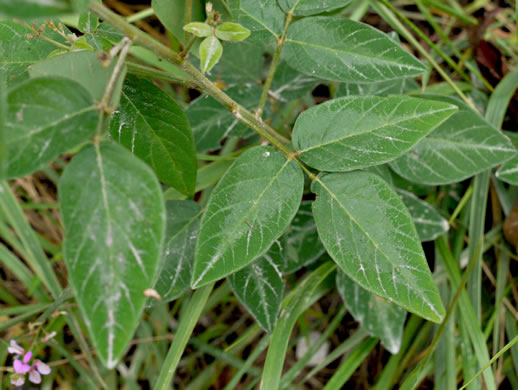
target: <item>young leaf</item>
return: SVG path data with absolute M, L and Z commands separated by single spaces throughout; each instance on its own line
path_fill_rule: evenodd
M 30 66 L 29 71 L 31 77 L 62 77 L 69 78 L 77 82 L 87 89 L 96 101 L 101 101 L 113 71 L 115 64 L 115 60 L 108 66 L 104 66 L 97 53 L 90 51 L 80 51 L 78 52 L 72 52 L 54 56 Z M 119 78 L 113 93 L 111 104 L 114 107 L 118 106 L 126 69 L 124 68 L 123 72 Z
M 234 20 L 248 29 L 252 32 L 249 40 L 265 44 L 275 42 L 275 39 L 281 35 L 284 29 L 285 17 L 284 13 L 278 4 L 277 0 L 230 0 L 230 4 L 233 14 Z
M 507 161 L 497 170 L 496 175 L 497 178 L 507 183 L 514 185 L 518 185 L 518 153 L 514 157 Z
M 186 0 L 152 0 L 151 5 L 161 23 L 164 25 L 166 29 L 172 33 L 177 40 L 183 44 L 185 44 L 185 36 L 183 28 L 185 24 L 186 6 Z M 192 21 L 202 22 L 204 18 L 203 3 L 201 0 L 192 0 Z
M 186 114 L 192 127 L 196 145 L 196 149 L 198 153 L 203 153 L 220 148 L 220 141 L 230 135 L 246 135 L 247 127 L 238 120 L 220 103 L 211 97 L 205 96 L 200 96 L 187 107 Z M 262 92 L 262 88 L 257 85 L 250 84 L 245 86 L 236 86 L 224 91 L 233 99 L 240 102 L 245 108 L 250 109 L 256 107 Z
M 0 15 L 12 18 L 30 19 L 45 18 L 73 12 L 71 5 L 69 0 L 15 0 L 17 1 L 9 0 L 0 0 Z
M 98 122 L 98 115 L 92 98 L 84 88 L 74 81 L 65 79 L 42 78 L 29 80 L 19 85 L 10 91 L 8 95 L 8 111 L 5 127 L 5 138 L 8 157 L 8 178 L 19 177 L 32 173 L 53 160 L 59 155 L 87 140 L 93 136 Z
M 201 63 L 201 69 L 203 73 L 207 73 L 217 64 L 221 57 L 223 53 L 223 47 L 217 37 L 209 36 L 202 41 L 199 48 L 199 55 Z
M 250 36 L 251 32 L 246 28 L 236 23 L 227 22 L 218 26 L 215 31 L 216 37 L 222 40 L 229 41 L 240 41 L 244 40 Z
M 32 64 L 44 59 L 57 47 L 41 38 L 28 38 L 28 34 L 29 30 L 24 26 L 10 21 L 0 21 L 0 69 L 6 73 L 8 87 L 12 87 L 24 81 L 29 78 L 27 67 Z M 60 35 L 47 28 L 44 33 L 48 37 L 60 43 L 64 43 L 64 39 Z
M 271 256 L 279 266 L 280 270 L 283 274 L 290 274 L 305 266 L 314 262 L 325 253 L 325 249 L 318 236 L 317 229 L 311 210 L 312 202 L 303 201 L 292 223 L 278 245 L 274 244 L 270 250 Z
M 196 203 L 192 201 L 186 200 L 184 201 L 168 201 L 166 204 L 166 217 L 167 221 L 166 238 L 162 251 L 162 259 L 161 266 L 155 288 L 165 302 L 176 299 L 184 293 L 190 286 L 195 247 L 202 212 L 202 208 Z
M 286 12 L 292 11 L 293 15 L 298 16 L 305 16 L 317 14 L 327 12 L 347 6 L 352 0 L 328 0 L 324 1 L 306 0 L 278 0 L 280 7 Z
M 277 266 L 269 255 L 265 254 L 251 264 L 239 271 L 229 276 L 228 279 L 234 293 L 239 300 L 262 327 L 269 333 L 273 331 L 278 317 L 285 286 L 284 280 Z
M 336 282 L 337 288 L 347 308 L 356 321 L 372 336 L 380 338 L 381 342 L 388 351 L 394 354 L 399 352 L 401 345 L 406 314 L 405 310 L 386 300 L 373 294 L 361 287 L 351 279 L 343 272 L 339 270 L 337 273 Z
M 390 161 L 400 156 L 455 112 L 457 108 L 450 104 L 401 96 L 378 97 L 370 96 L 353 96 L 332 100 L 304 111 L 298 118 L 293 133 L 293 144 L 300 153 L 300 158 L 313 168 L 332 172 L 352 170 L 380 164 Z
M 222 278 L 244 267 L 266 252 L 273 243 L 285 230 L 295 215 L 301 201 L 304 181 L 302 171 L 295 162 L 286 159 L 282 154 L 271 147 L 255 147 L 242 154 L 233 164 L 212 192 L 205 212 L 202 218 L 199 237 L 197 243 L 192 282 L 192 286 L 196 288 Z
M 195 188 L 197 164 L 195 146 L 191 128 L 186 116 L 179 106 L 162 90 L 147 80 L 129 76 L 123 86 L 120 109 L 114 114 L 110 127 L 110 131 L 112 138 L 129 149 L 137 156 L 141 158 L 151 166 L 161 181 L 170 186 L 189 196 L 193 194 Z
M 397 191 L 412 217 L 418 234 L 422 242 L 428 241 L 432 241 L 449 230 L 449 225 L 447 220 L 441 216 L 437 210 L 433 206 L 417 197 L 412 193 L 397 189 Z
M 114 368 L 125 351 L 138 323 L 146 301 L 144 291 L 152 287 L 159 267 L 160 250 L 164 234 L 165 214 L 161 188 L 154 174 L 144 163 L 122 147 L 113 143 L 85 147 L 66 168 L 59 183 L 59 201 L 65 229 L 64 256 L 69 278 L 97 354 L 107 368 Z
M 99 18 L 94 14 L 90 12 L 86 12 L 81 14 L 78 23 L 78 27 L 80 31 L 86 34 L 87 33 L 94 33 L 99 25 Z
M 509 139 L 466 105 L 455 98 L 443 96 L 429 96 L 424 98 L 456 105 L 460 110 L 419 143 L 408 153 L 391 163 L 391 167 L 400 175 L 409 180 L 417 183 L 433 185 L 440 185 L 458 182 L 498 165 L 512 157 L 516 151 Z
M 410 214 L 397 194 L 388 183 L 376 174 L 360 171 L 345 173 L 321 174 L 311 187 L 317 197 L 313 205 L 313 212 L 320 237 L 328 252 L 342 270 L 352 279 L 362 287 L 371 292 L 387 299 L 418 315 L 435 322 L 440 322 L 445 313 L 438 289 L 435 285 Z
M 184 26 L 183 29 L 184 30 L 196 36 L 197 37 L 208 37 L 212 32 L 212 28 L 207 23 L 197 22 L 193 22 Z
M 366 83 L 412 77 L 422 74 L 426 68 L 422 63 L 386 35 L 370 26 L 365 24 L 342 18 L 320 17 L 309 17 L 295 22 L 290 26 L 285 46 L 282 55 L 289 65 L 301 72 L 324 79 L 336 81 L 359 83 Z

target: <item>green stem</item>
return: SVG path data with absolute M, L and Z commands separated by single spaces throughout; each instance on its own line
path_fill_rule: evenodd
M 200 288 L 194 292 L 191 300 L 187 303 L 185 312 L 183 312 L 173 341 L 161 369 L 160 374 L 154 389 L 157 390 L 168 390 L 176 369 L 194 328 L 207 302 L 210 294 L 215 284 L 211 284 Z
M 281 36 L 278 40 L 276 49 L 274 53 L 267 78 L 264 85 L 258 108 L 256 114 L 258 118 L 261 118 L 267 99 L 273 80 L 280 59 L 280 55 L 282 50 L 285 43 L 288 28 L 291 23 L 293 16 L 293 12 L 299 2 L 298 0 L 297 2 L 289 12 L 287 13 L 283 32 Z
M 246 120 L 251 128 L 269 141 L 276 140 L 274 146 L 289 143 L 289 140 L 281 135 L 232 99 L 222 91 L 207 78 L 187 60 L 183 58 L 180 54 L 175 52 L 129 23 L 122 17 L 114 13 L 102 4 L 95 2 L 91 2 L 89 6 L 90 11 L 94 13 L 120 31 L 136 44 L 140 45 L 154 52 L 154 53 L 177 66 L 191 77 L 192 82 L 209 95 L 218 101 L 233 113 L 236 118 L 243 121 Z
M 188 87 L 192 87 L 192 83 L 188 82 L 184 79 L 175 76 L 168 72 L 163 71 L 150 67 L 131 62 L 126 62 L 127 67 L 129 73 L 139 76 L 149 77 L 154 79 L 168 81 L 176 84 L 180 84 Z
M 132 43 L 131 40 L 125 37 L 120 44 L 120 53 L 115 66 L 113 70 L 110 78 L 107 84 L 104 94 L 100 103 L 100 108 L 105 111 L 110 108 L 113 93 L 118 80 L 123 68 L 125 59 L 128 53 Z
M 185 0 L 185 11 L 186 9 L 185 18 L 185 25 L 191 23 L 192 17 L 192 0 Z M 188 42 L 190 36 L 188 32 L 186 30 L 185 35 L 185 42 Z
M 155 14 L 154 8 L 150 7 L 148 8 L 143 10 L 132 15 L 127 17 L 126 19 L 128 23 L 134 23 L 141 20 L 151 16 Z

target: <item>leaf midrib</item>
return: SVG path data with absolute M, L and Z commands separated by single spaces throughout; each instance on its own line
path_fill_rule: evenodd
M 255 206 L 251 207 L 238 222 L 232 230 L 230 234 L 226 234 L 222 237 L 228 238 L 226 237 L 233 236 L 237 230 L 239 226 L 240 226 L 245 222 L 252 211 L 258 208 L 261 200 L 265 193 L 270 189 L 274 182 L 278 179 L 280 175 L 286 167 L 290 164 L 291 160 L 288 159 L 282 166 L 276 174 L 272 178 L 268 184 L 259 195 L 257 198 Z M 222 244 L 218 246 L 218 250 L 216 251 L 222 254 L 225 252 L 220 250 L 222 247 L 226 249 L 228 248 L 230 241 L 222 240 Z
M 386 253 L 382 251 L 380 246 L 376 244 L 376 243 L 357 220 L 352 216 L 346 207 L 342 204 L 338 198 L 323 182 L 319 177 L 316 177 L 315 180 L 317 182 L 323 187 L 336 202 L 339 206 L 355 224 L 364 234 L 376 249 L 384 256 L 388 263 L 392 265 L 396 270 L 400 267 L 393 263 L 390 258 Z M 435 307 L 421 292 L 421 290 L 414 285 L 408 278 L 405 278 L 408 284 L 413 286 L 414 290 L 420 292 L 420 295 L 424 301 L 428 303 L 433 307 Z M 372 292 L 378 296 L 379 292 Z M 435 312 L 434 315 L 438 316 Z
M 425 69 L 414 66 L 398 62 L 392 60 L 384 59 L 381 62 L 378 57 L 373 56 L 369 56 L 363 53 L 353 52 L 341 49 L 337 49 L 330 47 L 308 42 L 296 40 L 290 38 L 286 38 L 286 43 L 290 42 L 302 46 L 308 46 L 313 48 L 320 49 L 325 51 L 329 51 L 335 55 L 340 54 L 340 53 L 352 56 L 357 57 L 365 58 L 369 60 L 379 60 L 377 62 L 391 65 L 395 67 L 404 67 L 411 70 L 422 71 Z
M 345 140 L 356 136 L 360 136 L 367 135 L 382 129 L 386 127 L 398 125 L 402 123 L 410 120 L 417 119 L 446 111 L 455 111 L 450 107 L 442 109 L 433 111 L 429 111 L 423 114 L 410 116 L 400 120 L 393 122 L 389 122 L 375 128 L 369 129 L 366 131 L 359 133 L 349 134 L 343 137 L 331 140 L 318 145 L 312 146 L 308 148 L 299 151 L 301 154 L 310 151 L 314 149 L 321 148 L 335 143 L 339 143 Z M 425 136 L 438 126 L 438 125 L 432 127 L 428 131 L 424 132 L 421 138 Z

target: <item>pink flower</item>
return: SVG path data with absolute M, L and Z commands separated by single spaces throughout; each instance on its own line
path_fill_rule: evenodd
M 20 359 L 16 359 L 13 364 L 14 372 L 17 374 L 24 374 L 28 372 L 30 372 L 29 371 L 31 367 L 27 364 L 30 360 L 32 357 L 32 352 L 29 352 L 25 354 L 23 358 L 23 363 Z
M 41 375 L 47 375 L 51 372 L 51 368 L 40 360 L 36 359 L 31 366 L 28 364 L 32 358 L 33 355 L 31 351 L 25 353 L 24 349 L 17 344 L 14 340 L 11 340 L 10 345 L 8 348 L 8 352 L 17 356 L 13 363 L 14 374 L 10 377 L 11 384 L 18 386 L 22 386 L 25 382 L 25 377 L 28 372 L 30 381 L 35 384 L 41 383 Z
M 41 375 L 48 375 L 51 371 L 50 367 L 41 361 L 40 360 L 36 360 L 30 368 L 29 375 L 29 379 L 32 383 L 37 384 L 41 383 Z
M 19 355 L 23 355 L 24 353 L 24 349 L 15 342 L 15 340 L 11 340 L 10 342 L 10 346 L 8 348 L 8 352 L 11 354 Z

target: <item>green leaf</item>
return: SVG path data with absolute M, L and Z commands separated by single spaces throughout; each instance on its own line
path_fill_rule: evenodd
M 351 279 L 343 272 L 339 270 L 337 273 L 336 282 L 337 288 L 347 308 L 356 321 L 372 336 L 380 338 L 381 342 L 387 350 L 393 354 L 398 353 L 401 346 L 406 315 L 406 311 L 387 300 L 371 293 L 360 286 Z
M 320 83 L 318 79 L 298 72 L 289 66 L 288 66 L 286 62 L 281 62 L 278 67 L 275 73 L 270 92 L 270 95 L 282 102 L 286 102 L 294 99 L 298 99 L 302 97 L 307 93 L 314 89 L 316 85 Z
M 217 37 L 209 36 L 202 41 L 199 48 L 199 55 L 201 63 L 201 69 L 203 73 L 207 73 L 217 64 L 221 57 L 223 53 L 223 47 Z
M 378 97 L 370 96 L 353 96 L 332 100 L 309 109 L 302 113 L 297 119 L 293 134 L 293 144 L 300 153 L 300 158 L 313 168 L 329 171 L 346 171 L 381 164 L 392 160 L 400 156 L 455 112 L 457 108 L 450 104 L 401 96 Z
M 189 105 L 186 111 L 186 114 L 192 127 L 196 145 L 196 149 L 198 153 L 203 153 L 220 148 L 220 141 L 230 135 L 250 135 L 248 128 L 233 116 L 229 110 L 220 103 L 211 97 L 206 96 L 201 96 Z M 262 92 L 262 88 L 257 85 L 249 84 L 250 85 L 232 87 L 225 91 L 234 100 L 239 101 L 242 106 L 248 109 L 256 108 Z
M 99 18 L 94 14 L 90 12 L 85 12 L 80 15 L 78 27 L 81 32 L 86 33 L 94 33 L 99 25 Z
M 282 55 L 289 65 L 300 72 L 328 80 L 358 83 L 366 83 L 412 77 L 422 74 L 426 68 L 422 63 L 383 33 L 368 25 L 343 18 L 319 17 L 309 17 L 295 22 L 290 26 L 285 46 Z
M 304 178 L 300 167 L 293 161 L 287 160 L 282 154 L 271 147 L 255 147 L 242 154 L 233 164 L 212 192 L 201 222 L 199 238 L 197 242 L 192 282 L 192 286 L 197 288 L 236 272 L 266 252 L 277 238 L 284 232 L 297 212 L 302 196 Z
M 207 23 L 197 22 L 193 22 L 188 24 L 183 27 L 183 30 L 188 32 L 196 36 L 197 37 L 208 37 L 212 32 L 212 28 Z
M 329 254 L 346 274 L 363 288 L 431 321 L 440 322 L 445 313 L 438 290 L 434 282 L 410 214 L 397 194 L 388 183 L 376 174 L 360 171 L 339 174 L 321 174 L 311 187 L 316 196 L 316 200 L 313 205 L 313 212 L 320 237 Z
M 412 217 L 418 234 L 422 242 L 428 241 L 432 241 L 449 230 L 449 225 L 447 220 L 441 216 L 437 210 L 433 206 L 417 197 L 412 193 L 401 190 L 397 190 L 398 194 L 410 213 Z
M 9 21 L 2 21 L 0 24 L 0 71 L 4 71 L 7 76 L 7 83 L 8 87 L 12 87 L 24 81 L 29 78 L 27 67 L 32 64 L 46 58 L 52 52 L 56 49 L 56 46 L 40 38 L 29 38 L 27 37 L 30 32 L 25 26 Z M 60 43 L 64 43 L 64 39 L 59 35 L 49 29 L 45 29 L 44 35 Z
M 277 3 L 277 0 L 230 0 L 231 9 L 233 13 L 234 21 L 237 21 L 252 32 L 250 39 L 252 41 L 266 44 L 275 42 L 276 38 L 281 36 L 284 28 L 285 18 L 284 13 Z
M 515 156 L 506 162 L 497 170 L 496 175 L 497 178 L 507 183 L 514 185 L 518 185 L 518 152 Z
M 90 51 L 78 51 L 57 55 L 32 65 L 29 68 L 30 77 L 64 77 L 74 80 L 87 89 L 96 101 L 101 101 L 102 98 L 115 66 L 116 60 L 113 60 L 109 66 L 105 67 L 102 62 L 98 57 L 97 53 Z M 120 99 L 120 94 L 122 87 L 126 70 L 124 69 L 114 89 L 111 103 L 112 107 L 117 107 Z
M 493 126 L 463 103 L 456 98 L 441 96 L 429 96 L 425 98 L 455 104 L 460 110 L 419 143 L 408 153 L 391 163 L 391 167 L 400 175 L 409 180 L 418 183 L 432 185 L 442 185 L 461 181 L 504 162 L 513 156 L 516 151 L 509 139 Z
M 129 76 L 123 86 L 120 109 L 114 114 L 110 127 L 111 137 L 124 146 L 151 166 L 161 181 L 187 195 L 193 195 L 195 189 L 197 165 L 195 146 L 191 128 L 186 116 L 182 110 L 166 93 L 149 81 Z
M 384 165 L 378 165 L 369 167 L 364 169 L 366 171 L 376 174 L 382 178 L 388 183 L 393 186 L 393 182 L 392 173 L 389 168 L 387 164 L 382 164 Z
M 114 368 L 125 351 L 138 323 L 146 301 L 144 290 L 152 288 L 159 266 L 160 250 L 164 235 L 165 215 L 161 188 L 153 172 L 141 161 L 121 146 L 113 143 L 91 145 L 82 150 L 66 168 L 59 183 L 59 201 L 65 229 L 64 257 L 68 272 L 68 276 L 97 354 L 107 368 Z
M 335 91 L 334 97 L 336 98 L 341 97 L 359 95 L 385 96 L 392 95 L 404 95 L 411 91 L 417 90 L 420 87 L 418 83 L 412 79 L 408 78 L 404 78 L 402 79 L 392 80 L 375 83 L 364 84 L 348 83 L 343 83 L 339 84 Z
M 176 299 L 182 295 L 190 286 L 196 240 L 198 235 L 199 225 L 202 212 L 202 208 L 195 202 L 188 200 L 182 201 L 168 201 L 166 204 L 166 212 L 167 226 L 164 245 L 162 252 L 162 262 L 155 288 L 165 302 Z
M 283 274 L 290 274 L 316 261 L 325 253 L 325 249 L 319 238 L 316 225 L 311 210 L 312 201 L 303 201 L 292 223 L 278 245 L 274 244 L 270 250 L 271 256 L 279 266 L 280 270 Z
M 292 11 L 293 15 L 298 16 L 305 16 L 317 14 L 327 12 L 347 6 L 352 0 L 328 0 L 324 1 L 306 0 L 278 0 L 280 7 L 286 12 Z
M 21 84 L 10 91 L 8 95 L 8 111 L 5 132 L 8 157 L 8 171 L 7 176 L 10 178 L 23 176 L 32 173 L 52 161 L 59 155 L 87 140 L 93 136 L 98 122 L 98 117 L 92 98 L 82 86 L 72 80 L 47 78 L 49 79 L 33 79 Z
M 240 41 L 244 40 L 250 36 L 251 32 L 246 28 L 236 23 L 227 22 L 218 26 L 215 31 L 216 37 L 222 40 L 229 41 Z
M 280 311 L 280 307 L 285 287 L 285 283 L 279 270 L 273 259 L 266 254 L 239 271 L 229 276 L 228 279 L 234 293 L 239 300 L 262 327 L 269 333 L 273 331 Z
M 152 0 L 151 5 L 160 21 L 166 28 L 166 29 L 172 33 L 179 42 L 185 43 L 185 36 L 183 28 L 186 22 L 185 20 L 186 10 L 186 0 Z M 204 19 L 204 11 L 202 1 L 198 0 L 192 0 L 192 21 L 202 22 Z
M 0 15 L 13 18 L 29 19 L 44 18 L 60 15 L 73 12 L 71 5 L 69 0 L 15 0 L 17 1 L 9 0 L 0 0 Z

